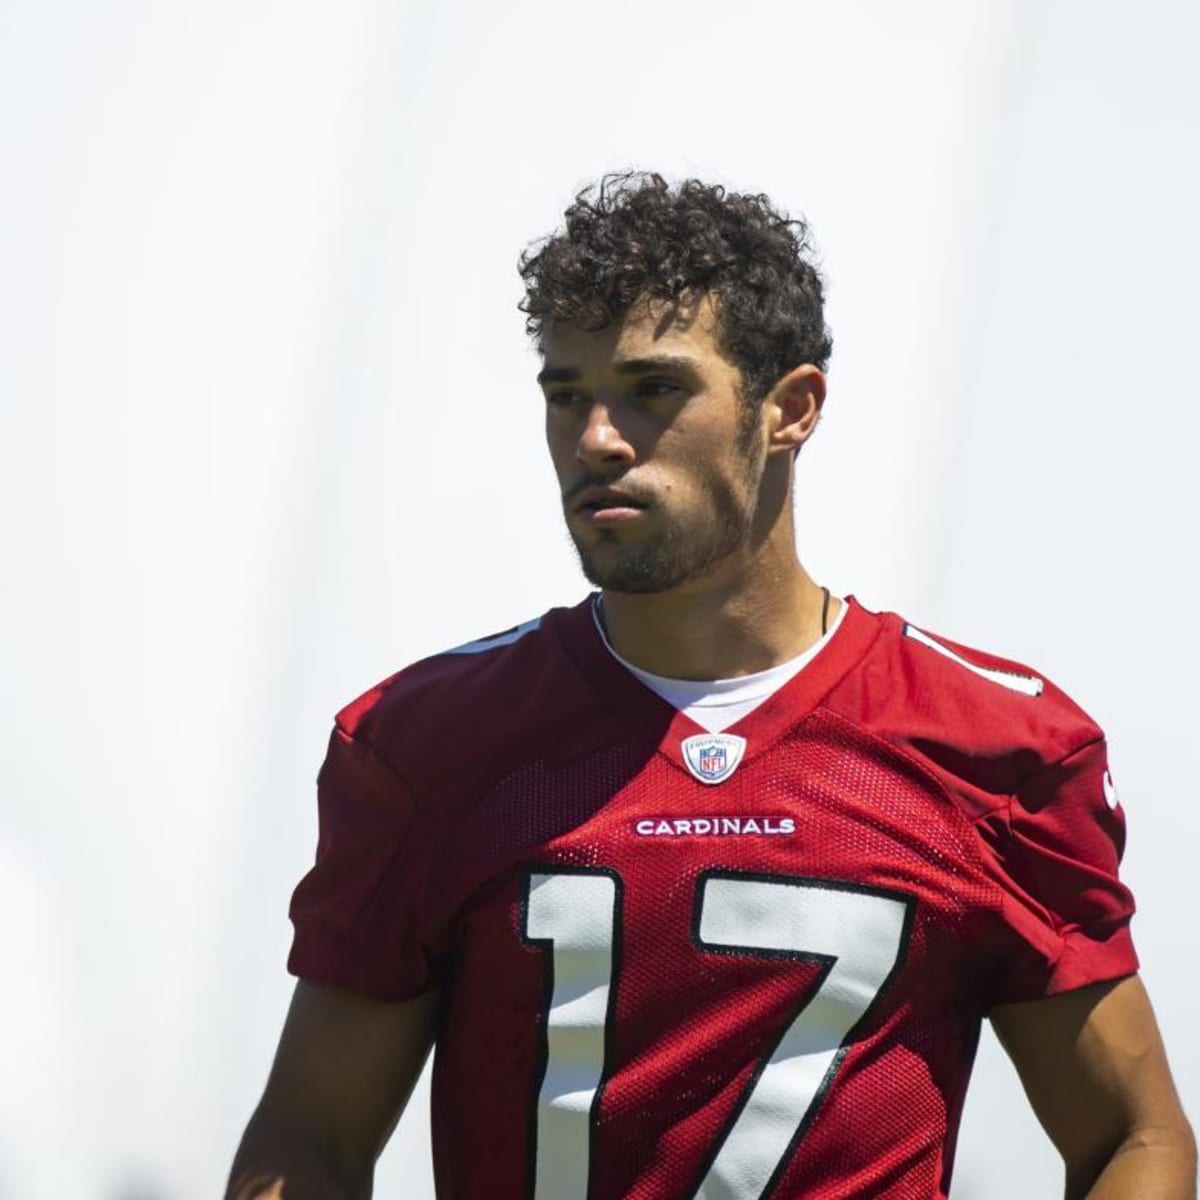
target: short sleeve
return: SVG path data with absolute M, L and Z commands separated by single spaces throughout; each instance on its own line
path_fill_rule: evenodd
M 436 984 L 437 959 L 425 921 L 424 897 L 430 864 L 430 835 L 427 816 L 416 806 L 404 778 L 364 740 L 352 736 L 339 726 L 334 729 L 317 779 L 319 831 L 315 865 L 297 885 L 288 912 L 295 928 L 288 971 L 311 982 L 338 986 L 383 1000 L 401 1000 L 424 992 Z
M 1003 920 L 1014 942 L 1000 971 L 994 1003 L 1032 1000 L 1132 974 L 1138 965 L 1128 926 L 1135 908 L 1132 895 L 1119 879 L 1118 869 L 1125 843 L 1125 820 L 1108 770 L 1105 742 L 1099 738 L 1033 776 L 1012 800 L 1005 820 L 990 832 L 1001 873 Z

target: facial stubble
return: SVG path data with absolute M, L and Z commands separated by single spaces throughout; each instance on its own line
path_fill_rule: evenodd
M 752 430 L 741 429 L 736 448 L 745 489 L 741 498 L 731 481 L 713 472 L 700 481 L 709 505 L 704 516 L 686 514 L 669 517 L 660 535 L 645 542 L 626 544 L 621 530 L 600 530 L 597 543 L 590 544 L 570 530 L 585 578 L 595 586 L 613 592 L 635 594 L 661 593 L 703 576 L 750 542 L 754 520 L 755 507 L 763 466 L 753 449 Z

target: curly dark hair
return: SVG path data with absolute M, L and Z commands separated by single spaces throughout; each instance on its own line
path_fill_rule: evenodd
M 540 344 L 547 319 L 567 321 L 594 331 L 623 316 L 635 301 L 648 297 L 684 306 L 707 292 L 716 299 L 718 347 L 741 371 L 745 399 L 756 404 L 793 367 L 807 362 L 825 370 L 833 344 L 823 316 L 823 282 L 815 265 L 808 224 L 777 211 L 765 195 L 740 194 L 690 178 L 673 188 L 657 173 L 611 172 L 580 192 L 565 213 L 565 228 L 525 249 L 518 268 L 527 290 L 518 308 L 527 314 L 526 329 Z

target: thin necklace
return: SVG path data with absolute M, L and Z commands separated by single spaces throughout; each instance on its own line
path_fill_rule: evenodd
M 822 637 L 826 636 L 828 629 L 828 614 L 831 596 L 828 587 L 822 587 L 823 601 L 821 621 L 822 625 Z M 601 593 L 596 599 L 595 606 L 602 626 L 607 634 L 607 624 L 604 613 L 603 604 L 603 597 Z

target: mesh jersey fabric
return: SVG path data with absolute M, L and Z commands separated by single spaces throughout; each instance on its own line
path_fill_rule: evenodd
M 849 597 L 843 627 L 819 657 L 729 731 L 747 739 L 739 768 L 717 787 L 694 778 L 679 747 L 701 729 L 635 680 L 604 648 L 585 604 L 402 670 L 339 712 L 318 782 L 320 830 L 316 864 L 293 894 L 293 973 L 390 1001 L 444 988 L 433 1080 L 434 1169 L 439 1197 L 737 1198 L 946 1197 L 958 1124 L 981 1019 L 995 1004 L 1032 999 L 1133 973 L 1137 965 L 1128 927 L 1134 903 L 1118 878 L 1125 816 L 1105 801 L 1106 756 L 1101 730 L 1050 682 L 1028 695 L 1004 684 L 1030 675 L 1021 665 L 911 632 L 895 614 L 873 614 Z

